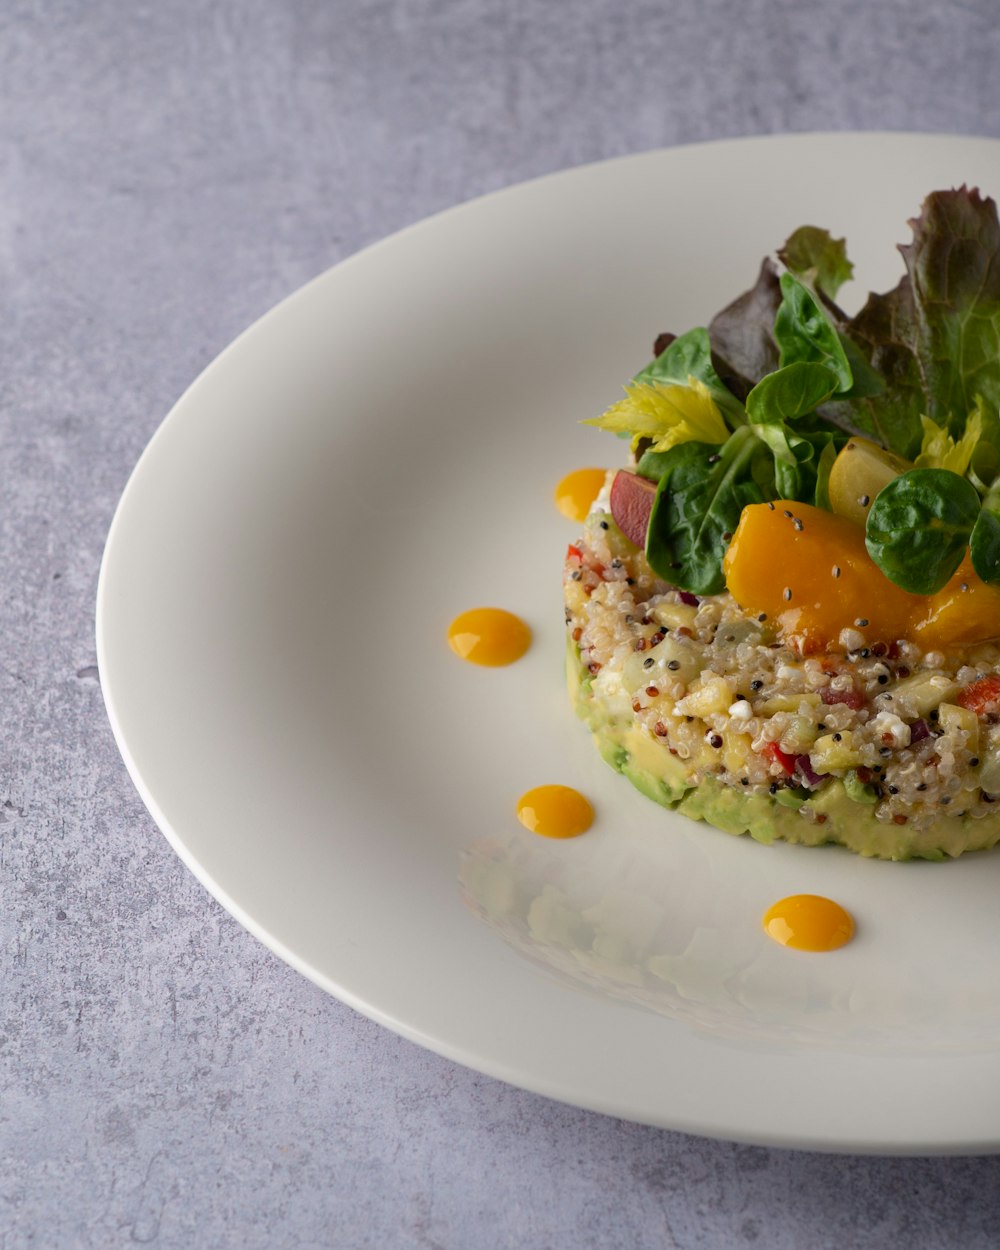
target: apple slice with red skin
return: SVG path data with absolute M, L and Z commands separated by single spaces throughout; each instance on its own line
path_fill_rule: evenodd
M 657 489 L 657 484 L 641 476 L 625 470 L 619 470 L 614 478 L 610 493 L 610 506 L 612 515 L 621 532 L 640 549 L 644 550 L 651 512 Z

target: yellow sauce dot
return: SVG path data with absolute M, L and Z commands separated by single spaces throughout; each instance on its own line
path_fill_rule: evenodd
M 448 631 L 448 640 L 452 650 L 461 658 L 482 666 L 502 666 L 514 662 L 525 653 L 531 642 L 531 630 L 519 617 L 502 609 L 492 608 L 477 608 L 462 613 L 451 622 Z
M 591 827 L 594 814 L 592 804 L 581 794 L 573 788 L 560 785 L 544 785 L 528 791 L 519 800 L 517 806 L 518 819 L 526 828 L 543 836 L 554 838 L 569 838 L 578 836 Z
M 605 469 L 591 468 L 583 468 L 570 473 L 559 482 L 554 493 L 555 503 L 561 513 L 569 519 L 578 522 L 585 520 L 595 499 L 603 487 L 607 473 Z
M 845 945 L 854 936 L 854 921 L 850 914 L 838 904 L 825 897 L 807 894 L 788 896 L 774 904 L 763 916 L 763 926 L 768 935 L 779 944 L 806 951 L 830 951 Z

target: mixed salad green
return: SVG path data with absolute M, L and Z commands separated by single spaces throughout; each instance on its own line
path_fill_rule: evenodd
M 932 594 L 946 584 L 969 550 L 976 573 L 986 582 L 1000 582 L 1000 226 L 994 201 L 964 187 L 930 194 L 912 225 L 913 242 L 900 247 L 906 270 L 895 290 L 870 296 L 858 314 L 850 318 L 834 301 L 853 271 L 843 241 L 812 225 L 797 229 L 773 259 L 764 260 L 756 284 L 703 327 L 677 336 L 627 385 L 624 398 L 591 423 L 631 439 L 637 473 L 658 484 L 646 536 L 646 556 L 655 572 L 678 587 L 703 595 L 724 589 L 722 558 L 745 505 L 781 498 L 829 508 L 830 473 L 839 453 L 853 435 L 870 440 L 901 464 L 867 510 L 866 545 L 873 560 L 894 583 L 917 594 Z

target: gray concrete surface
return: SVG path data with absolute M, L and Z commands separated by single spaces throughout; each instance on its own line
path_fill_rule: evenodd
M 6 0 L 0 9 L 0 974 L 0 1248 L 31 1247 L 551 1247 L 765 1247 L 769 1250 L 942 1250 L 1000 1245 L 1000 1160 L 832 1158 L 705 1141 L 566 1108 L 467 1071 L 399 1039 L 322 994 L 243 932 L 186 872 L 146 814 L 115 751 L 96 676 L 92 620 L 99 559 L 116 500 L 139 453 L 176 396 L 238 331 L 297 285 L 365 244 L 440 208 L 536 174 L 621 153 L 713 137 L 794 130 L 888 128 L 1000 135 L 1000 14 L 994 0 L 851 0 L 826 7 L 778 0 L 679 0 L 673 3 L 385 0 L 375 3 L 242 0 Z

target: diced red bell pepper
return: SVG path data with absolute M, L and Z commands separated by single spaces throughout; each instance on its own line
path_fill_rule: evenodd
M 765 745 L 763 752 L 772 762 L 778 763 L 786 774 L 790 775 L 794 772 L 796 764 L 796 756 L 783 751 L 774 741 Z
M 822 702 L 827 705 L 843 704 L 854 710 L 859 710 L 867 705 L 867 699 L 863 692 L 853 687 L 846 690 L 837 690 L 826 686 L 821 692 Z
M 583 558 L 583 554 L 581 549 L 573 544 L 569 544 L 567 550 L 567 559 L 571 558 L 575 558 L 581 562 Z
M 980 716 L 1000 703 L 1000 676 L 986 676 L 974 682 L 964 688 L 955 698 L 955 702 L 962 707 L 973 711 Z

